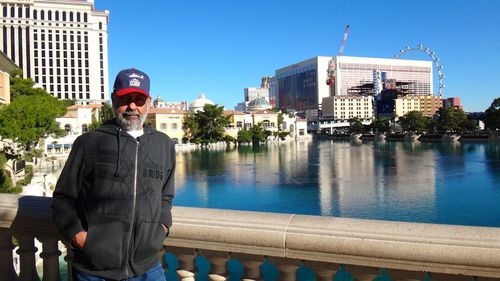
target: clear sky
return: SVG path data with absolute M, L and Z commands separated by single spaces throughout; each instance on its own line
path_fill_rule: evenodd
M 261 77 L 274 75 L 275 70 L 315 56 L 336 56 L 346 24 L 350 24 L 350 31 L 344 52 L 345 56 L 391 58 L 406 46 L 416 47 L 421 44 L 435 51 L 444 69 L 445 97 L 460 96 L 466 111 L 484 111 L 496 97 L 500 97 L 500 0 L 430 0 L 410 1 L 402 0 L 378 1 L 368 0 L 348 1 L 326 0 L 322 1 L 284 0 L 154 0 L 143 1 L 120 0 L 95 0 L 96 9 L 109 11 L 109 65 L 110 89 L 117 72 L 124 68 L 135 67 L 148 73 L 151 79 L 151 91 L 155 98 L 158 94 L 167 101 L 192 101 L 202 92 L 211 100 L 230 109 L 243 100 L 243 87 L 259 87 Z M 424 52 L 412 52 L 402 56 L 403 59 L 431 60 Z M 435 92 L 437 92 L 437 79 L 435 79 Z M 433 75 L 437 77 L 436 68 Z

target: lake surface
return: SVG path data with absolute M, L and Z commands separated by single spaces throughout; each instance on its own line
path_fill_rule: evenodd
M 315 141 L 262 145 L 258 148 L 244 147 L 217 150 L 207 149 L 177 153 L 176 189 L 175 205 L 214 208 L 330 216 L 478 226 L 500 226 L 500 143 L 441 143 L 385 141 L 381 142 L 365 141 L 361 142 L 314 140 Z

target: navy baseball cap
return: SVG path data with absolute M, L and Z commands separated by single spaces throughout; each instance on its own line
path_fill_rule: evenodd
M 133 93 L 139 93 L 144 95 L 150 97 L 149 90 L 150 92 L 150 80 L 147 74 L 141 71 L 134 68 L 121 70 L 116 76 L 113 88 L 113 94 L 117 96 L 122 96 Z

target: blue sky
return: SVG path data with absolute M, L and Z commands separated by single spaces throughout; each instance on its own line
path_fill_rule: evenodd
M 167 101 L 192 101 L 202 92 L 211 100 L 230 109 L 243 100 L 243 87 L 259 87 L 261 77 L 273 75 L 276 69 L 316 56 L 336 56 L 346 24 L 350 24 L 350 31 L 344 52 L 346 56 L 391 58 L 406 46 L 424 45 L 436 52 L 444 69 L 446 87 L 444 91 L 445 97 L 459 96 L 466 111 L 484 111 L 500 93 L 500 0 L 463 0 L 379 1 L 361 0 L 355 1 L 251 0 L 185 0 L 171 1 L 161 0 L 139 1 L 126 0 L 114 1 L 95 0 L 97 10 L 110 10 L 109 33 L 109 73 L 111 86 L 117 72 L 123 68 L 136 67 L 148 73 L 151 79 L 151 91 L 154 96 L 159 95 Z M 404 59 L 431 60 L 428 56 L 420 51 L 402 55 Z

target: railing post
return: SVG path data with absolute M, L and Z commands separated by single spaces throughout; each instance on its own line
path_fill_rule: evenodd
M 53 238 L 49 237 L 44 237 L 40 239 L 43 244 L 42 247 L 43 250 L 40 256 L 43 260 L 43 281 L 60 281 L 61 279 L 59 272 L 59 257 L 61 253 L 58 248 L 58 239 Z
M 269 261 L 277 265 L 279 272 L 279 280 L 282 281 L 292 281 L 296 280 L 296 272 L 297 270 L 300 266 L 300 262 L 299 260 L 280 258 L 273 257 L 269 257 Z
M 260 265 L 262 264 L 263 260 L 262 256 L 253 255 L 247 254 L 232 254 L 232 258 L 239 259 L 242 264 L 244 268 L 244 271 L 243 276 L 244 280 L 259 280 L 260 276 Z
M 177 270 L 177 274 L 181 281 L 195 281 L 194 275 L 195 264 L 194 262 L 196 255 L 196 250 L 187 248 L 168 247 L 167 250 L 168 252 L 172 252 L 177 258 L 179 262 L 179 266 Z
M 13 257 L 12 252 L 14 248 L 12 241 L 12 235 L 10 230 L 2 228 L 0 228 L 0 264 L 2 268 L 0 271 L 0 280 L 18 280 L 13 265 Z
M 227 274 L 227 263 L 229 256 L 227 252 L 212 251 L 208 250 L 203 250 L 201 255 L 205 256 L 210 263 L 211 267 L 211 271 L 208 275 L 209 279 L 213 281 L 225 281 Z
M 63 244 L 66 248 L 66 254 L 64 258 L 64 259 L 67 264 L 67 276 L 68 280 L 66 281 L 73 281 L 73 276 L 72 257 L 72 253 L 71 246 L 67 243 Z
M 314 271 L 316 272 L 317 278 L 318 281 L 332 281 L 333 279 L 334 274 L 338 271 L 338 265 L 329 263 L 319 262 L 312 262 L 306 261 L 305 260 L 304 265 L 310 268 Z
M 38 249 L 34 246 L 34 237 L 29 234 L 20 234 L 15 236 L 19 243 L 19 247 L 17 253 L 20 258 L 20 268 L 19 281 L 39 281 L 40 279 L 37 272 L 36 267 L 36 257 L 35 255 Z

